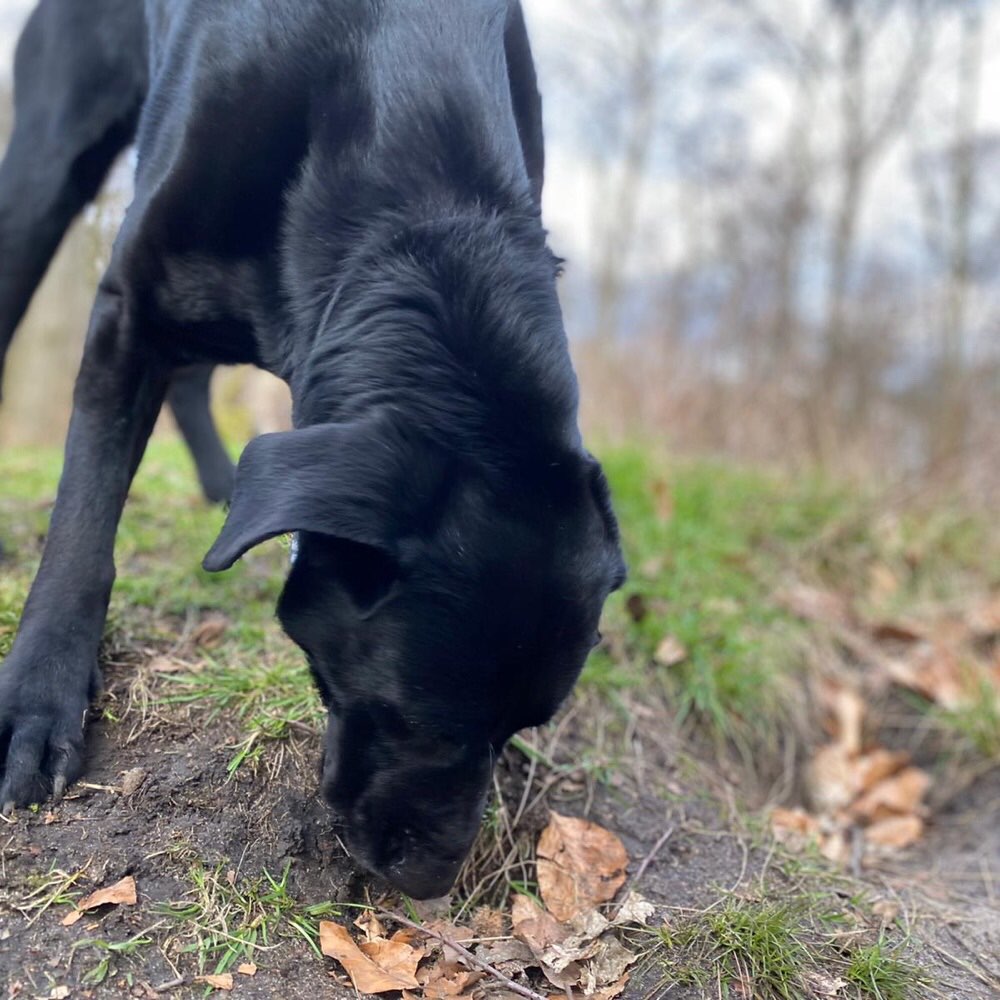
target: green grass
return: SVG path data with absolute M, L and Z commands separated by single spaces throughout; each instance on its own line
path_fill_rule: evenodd
M 736 738 L 745 746 L 763 746 L 788 722 L 799 684 L 811 667 L 803 651 L 810 643 L 810 627 L 792 618 L 775 598 L 778 589 L 795 579 L 848 594 L 860 612 L 887 619 L 934 602 L 960 602 L 967 593 L 1000 587 L 1000 537 L 986 520 L 957 507 L 901 508 L 815 476 L 788 477 L 707 461 L 657 462 L 649 448 L 613 448 L 603 456 L 621 522 L 631 579 L 608 605 L 603 629 L 609 641 L 590 659 L 583 682 L 611 695 L 622 689 L 663 690 L 680 721 L 689 721 L 719 740 Z M 997 753 L 997 708 L 995 697 L 966 712 L 950 713 L 944 723 L 963 732 L 981 753 Z M 688 652 L 684 662 L 668 667 L 655 663 L 655 650 L 666 635 L 676 638 Z M 875 571 L 890 575 L 898 586 L 888 598 L 871 595 L 869 581 Z
M 891 947 L 881 936 L 874 944 L 859 948 L 851 955 L 850 963 L 844 973 L 846 981 L 860 988 L 863 992 L 876 1000 L 906 1000 L 925 983 L 924 977 L 912 966 L 900 957 L 898 948 Z
M 288 938 L 304 940 L 316 957 L 320 959 L 318 922 L 341 914 L 332 902 L 307 905 L 298 904 L 289 891 L 290 861 L 279 879 L 265 871 L 260 877 L 240 877 L 223 865 L 208 870 L 199 862 L 191 868 L 188 878 L 191 888 L 184 898 L 161 907 L 159 912 L 176 926 L 173 936 L 181 953 L 195 956 L 200 971 L 221 974 L 243 961 L 266 965 L 266 954 Z
M 710 461 L 660 463 L 643 447 L 617 447 L 602 454 L 621 521 L 631 576 L 623 591 L 609 602 L 603 627 L 608 640 L 589 661 L 582 684 L 613 700 L 619 690 L 660 691 L 677 719 L 724 741 L 735 737 L 746 747 L 766 745 L 790 718 L 799 680 L 810 667 L 803 653 L 809 630 L 779 607 L 774 592 L 791 577 L 853 592 L 861 606 L 869 600 L 867 578 L 879 566 L 900 582 L 880 613 L 889 616 L 926 601 L 959 598 L 969 587 L 1000 586 L 1000 543 L 988 525 L 957 508 L 895 509 L 819 478 L 770 475 Z M 211 575 L 199 567 L 225 516 L 201 503 L 189 459 L 178 442 L 154 440 L 134 485 L 117 540 L 118 578 L 109 615 L 110 643 L 170 649 L 190 621 L 217 611 L 232 621 L 224 641 L 189 675 L 169 675 L 158 694 L 168 703 L 198 702 L 235 715 L 243 732 L 233 745 L 234 765 L 255 757 L 269 742 L 286 737 L 289 725 L 317 723 L 320 714 L 300 655 L 280 633 L 272 614 L 288 559 L 280 539 L 260 547 L 228 573 Z M 20 556 L 0 577 L 0 656 L 8 650 L 37 560 L 61 463 L 58 452 L 0 452 L 1 506 L 7 550 Z M 999 711 L 992 702 L 942 719 L 981 753 L 996 754 L 1000 740 Z M 655 663 L 654 653 L 665 636 L 675 637 L 688 652 L 682 663 L 668 667 Z
M 850 1000 L 917 1000 L 925 979 L 903 954 L 905 940 L 891 945 L 883 935 L 869 944 L 855 934 L 843 936 L 834 932 L 856 923 L 853 905 L 831 891 L 798 892 L 786 900 L 779 891 L 762 900 L 730 897 L 711 910 L 669 921 L 656 933 L 657 942 L 649 952 L 653 965 L 661 968 L 664 984 L 693 985 L 719 996 L 752 996 L 758 1000 L 800 1000 L 805 996 L 834 995 Z

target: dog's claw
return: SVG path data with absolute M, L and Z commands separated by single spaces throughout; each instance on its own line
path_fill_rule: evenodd
M 0 812 L 5 819 L 10 819 L 13 815 L 15 808 L 15 801 L 7 801 Z
M 62 798 L 67 785 L 67 780 L 65 775 L 61 773 L 56 775 L 53 784 L 52 798 L 54 802 L 59 802 Z

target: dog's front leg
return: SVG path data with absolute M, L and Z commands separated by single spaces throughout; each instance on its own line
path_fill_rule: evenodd
M 42 560 L 24 611 L 15 644 L 0 669 L 0 806 L 7 813 L 12 807 L 42 800 L 51 792 L 57 797 L 82 771 L 84 715 L 99 683 L 97 656 L 114 576 L 113 547 L 117 526 L 131 480 L 165 394 L 168 377 L 167 367 L 137 340 L 122 295 L 106 282 L 98 292 L 76 389 L 63 472 Z

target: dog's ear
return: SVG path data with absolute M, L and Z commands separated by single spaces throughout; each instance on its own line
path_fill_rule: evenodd
M 305 531 L 318 533 L 377 548 L 394 556 L 399 540 L 408 533 L 423 501 L 433 491 L 431 462 L 425 450 L 399 432 L 386 417 L 377 416 L 348 423 L 318 425 L 302 429 L 263 435 L 249 442 L 238 463 L 232 503 L 224 527 L 202 563 L 207 571 L 216 572 L 230 568 L 245 552 L 265 540 L 288 532 Z

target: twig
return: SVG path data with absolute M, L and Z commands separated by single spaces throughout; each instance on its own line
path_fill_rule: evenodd
M 612 924 L 619 915 L 630 892 L 634 890 L 644 875 L 646 871 L 659 852 L 675 832 L 675 827 L 671 826 L 663 833 L 643 860 L 635 874 L 627 883 L 622 894 L 622 900 L 614 911 L 611 920 Z
M 438 932 L 414 922 L 396 913 L 379 909 L 382 915 L 405 926 L 438 940 L 461 956 L 465 961 L 494 978 L 511 991 L 529 1000 L 548 1000 L 544 996 L 532 990 L 517 983 L 492 966 L 480 959 L 459 943 Z
M 185 985 L 186 981 L 184 977 L 178 977 L 178 978 L 165 982 L 157 986 L 152 986 L 151 988 L 154 993 L 165 993 L 183 986 Z

